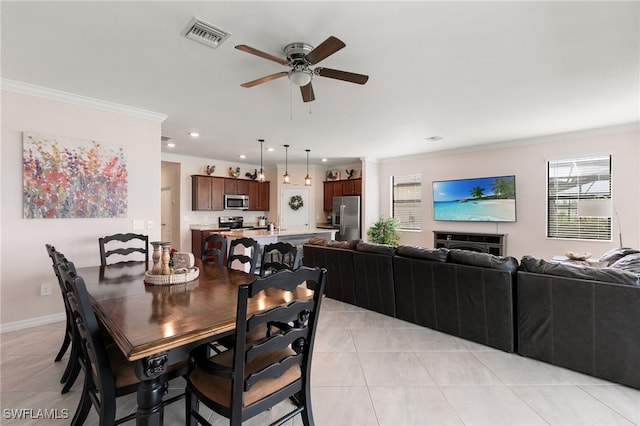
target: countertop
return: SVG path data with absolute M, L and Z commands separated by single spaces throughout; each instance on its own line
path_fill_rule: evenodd
M 325 234 L 332 231 L 327 229 L 309 228 L 311 229 L 292 229 L 268 231 L 269 230 L 245 230 L 223 231 L 219 233 L 226 236 L 237 238 L 246 237 L 254 238 L 267 237 L 292 236 L 314 234 Z

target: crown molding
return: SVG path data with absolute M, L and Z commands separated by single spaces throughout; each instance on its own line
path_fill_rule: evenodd
M 165 114 L 159 113 L 93 98 L 35 85 L 28 83 L 2 78 L 0 81 L 1 89 L 11 92 L 53 100 L 84 107 L 98 109 L 104 111 L 145 119 L 156 122 L 163 122 L 168 116 Z

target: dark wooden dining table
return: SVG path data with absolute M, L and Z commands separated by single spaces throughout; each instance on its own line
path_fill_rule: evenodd
M 234 332 L 235 327 L 238 289 L 240 285 L 249 283 L 256 279 L 255 275 L 212 264 L 203 265 L 198 259 L 196 266 L 200 269 L 199 278 L 186 283 L 167 285 L 148 285 L 144 283 L 145 272 L 148 268 L 145 262 L 78 268 L 78 275 L 83 277 L 97 316 L 128 360 L 134 363 L 134 369 L 141 383 L 137 391 L 138 404 L 137 415 L 137 425 L 149 425 L 160 426 L 163 422 L 163 389 L 160 377 L 166 370 L 168 365 L 185 359 L 188 353 L 195 348 Z M 280 291 L 271 291 L 249 302 L 249 315 L 300 299 L 312 298 L 313 291 L 300 288 L 294 292 Z

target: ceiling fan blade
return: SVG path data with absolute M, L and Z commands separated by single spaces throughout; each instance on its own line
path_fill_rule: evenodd
M 265 59 L 273 61 L 279 63 L 283 65 L 289 65 L 288 60 L 269 54 L 251 47 L 246 45 L 236 45 L 235 48 L 242 51 L 258 56 Z
M 308 102 L 313 101 L 316 99 L 315 98 L 313 89 L 311 81 L 307 85 L 303 86 L 300 87 L 301 92 L 303 100 L 303 102 Z
M 242 87 L 249 88 L 260 84 L 265 83 L 284 76 L 288 75 L 288 72 L 281 72 L 274 74 L 263 77 L 252 81 L 241 84 Z
M 317 74 L 321 76 L 341 80 L 358 84 L 365 84 L 368 80 L 369 77 L 366 75 L 358 74 L 344 71 L 325 68 L 317 68 L 313 71 Z
M 316 47 L 310 52 L 305 56 L 305 60 L 310 64 L 316 64 L 346 46 L 344 42 L 333 36 L 329 36 L 326 40 Z

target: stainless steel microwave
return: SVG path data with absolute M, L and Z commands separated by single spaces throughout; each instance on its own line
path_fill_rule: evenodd
M 224 194 L 224 208 L 227 210 L 249 210 L 249 195 L 244 195 Z

